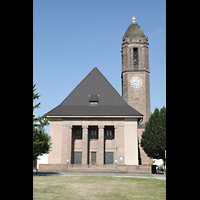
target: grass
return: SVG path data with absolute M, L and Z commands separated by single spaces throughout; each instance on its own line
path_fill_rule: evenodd
M 152 199 L 156 200 L 166 199 L 166 183 L 161 180 L 154 179 L 148 178 L 131 178 L 117 177 L 95 176 L 59 176 L 56 175 L 52 176 L 33 176 L 33 199 L 44 199 L 53 200 L 57 199 L 62 200 L 60 199 L 78 200 L 76 199 L 85 200 L 103 200 L 110 199 L 108 200 L 117 199 L 121 200 L 130 199 Z

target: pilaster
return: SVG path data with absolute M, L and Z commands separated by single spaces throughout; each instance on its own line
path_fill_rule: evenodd
M 69 159 L 69 164 L 71 164 L 71 156 L 72 142 L 72 126 L 70 125 L 66 125 L 65 127 L 66 133 L 65 133 L 67 137 L 65 138 L 67 138 L 66 147 L 62 147 L 65 148 L 66 148 L 67 152 L 66 150 L 66 159 L 65 163 L 67 163 L 67 159 Z
M 98 165 L 104 165 L 104 126 L 100 125 L 99 127 L 98 125 L 99 130 L 98 141 L 98 158 L 97 162 L 98 160 Z
M 87 165 L 88 163 L 88 125 L 83 125 L 82 128 L 83 128 L 82 133 L 82 165 Z

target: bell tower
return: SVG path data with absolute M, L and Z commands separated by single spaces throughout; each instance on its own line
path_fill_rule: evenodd
M 131 25 L 129 26 L 124 35 L 122 45 L 122 76 L 121 74 L 122 82 L 122 95 L 125 101 L 132 107 L 144 115 L 141 124 L 145 124 L 148 120 L 150 116 L 150 94 L 149 69 L 148 42 L 148 37 L 145 36 L 143 31 L 140 27 L 136 22 L 133 16 Z
M 122 80 L 122 96 L 125 101 L 132 107 L 138 111 L 143 115 L 143 120 L 138 126 L 138 161 L 139 165 L 151 165 L 153 160 L 149 158 L 140 146 L 140 142 L 142 133 L 145 129 L 145 122 L 147 122 L 149 118 L 151 113 L 150 108 L 150 95 L 149 64 L 148 45 L 149 45 L 148 41 L 148 37 L 146 37 L 143 31 L 140 27 L 136 22 L 133 16 L 132 22 L 126 31 L 122 40 L 122 72 L 121 76 Z

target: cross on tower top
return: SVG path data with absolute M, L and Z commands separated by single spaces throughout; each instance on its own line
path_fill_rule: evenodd
M 136 23 L 136 22 L 135 18 L 136 19 L 133 15 L 132 22 L 132 23 Z

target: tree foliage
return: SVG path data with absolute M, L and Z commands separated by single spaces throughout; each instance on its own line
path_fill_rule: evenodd
M 33 115 L 33 159 L 34 161 L 37 160 L 38 156 L 43 154 L 45 153 L 49 153 L 52 144 L 51 142 L 51 138 L 46 132 L 45 134 L 44 126 L 48 124 L 49 124 L 50 119 L 47 118 L 47 115 L 46 115 L 35 117 L 34 113 Z M 36 89 L 35 87 L 36 85 L 35 83 L 33 86 L 33 112 L 34 110 L 39 108 L 41 103 L 38 103 L 34 105 L 34 101 L 39 99 L 40 96 L 39 93 L 35 93 Z
M 148 156 L 155 159 L 163 159 L 163 161 L 165 157 L 166 141 L 166 108 L 164 107 L 160 110 L 160 112 L 158 108 L 155 109 L 154 113 L 152 113 L 150 117 L 148 122 L 146 122 L 145 126 L 145 130 L 142 134 L 141 143 L 141 145 Z

